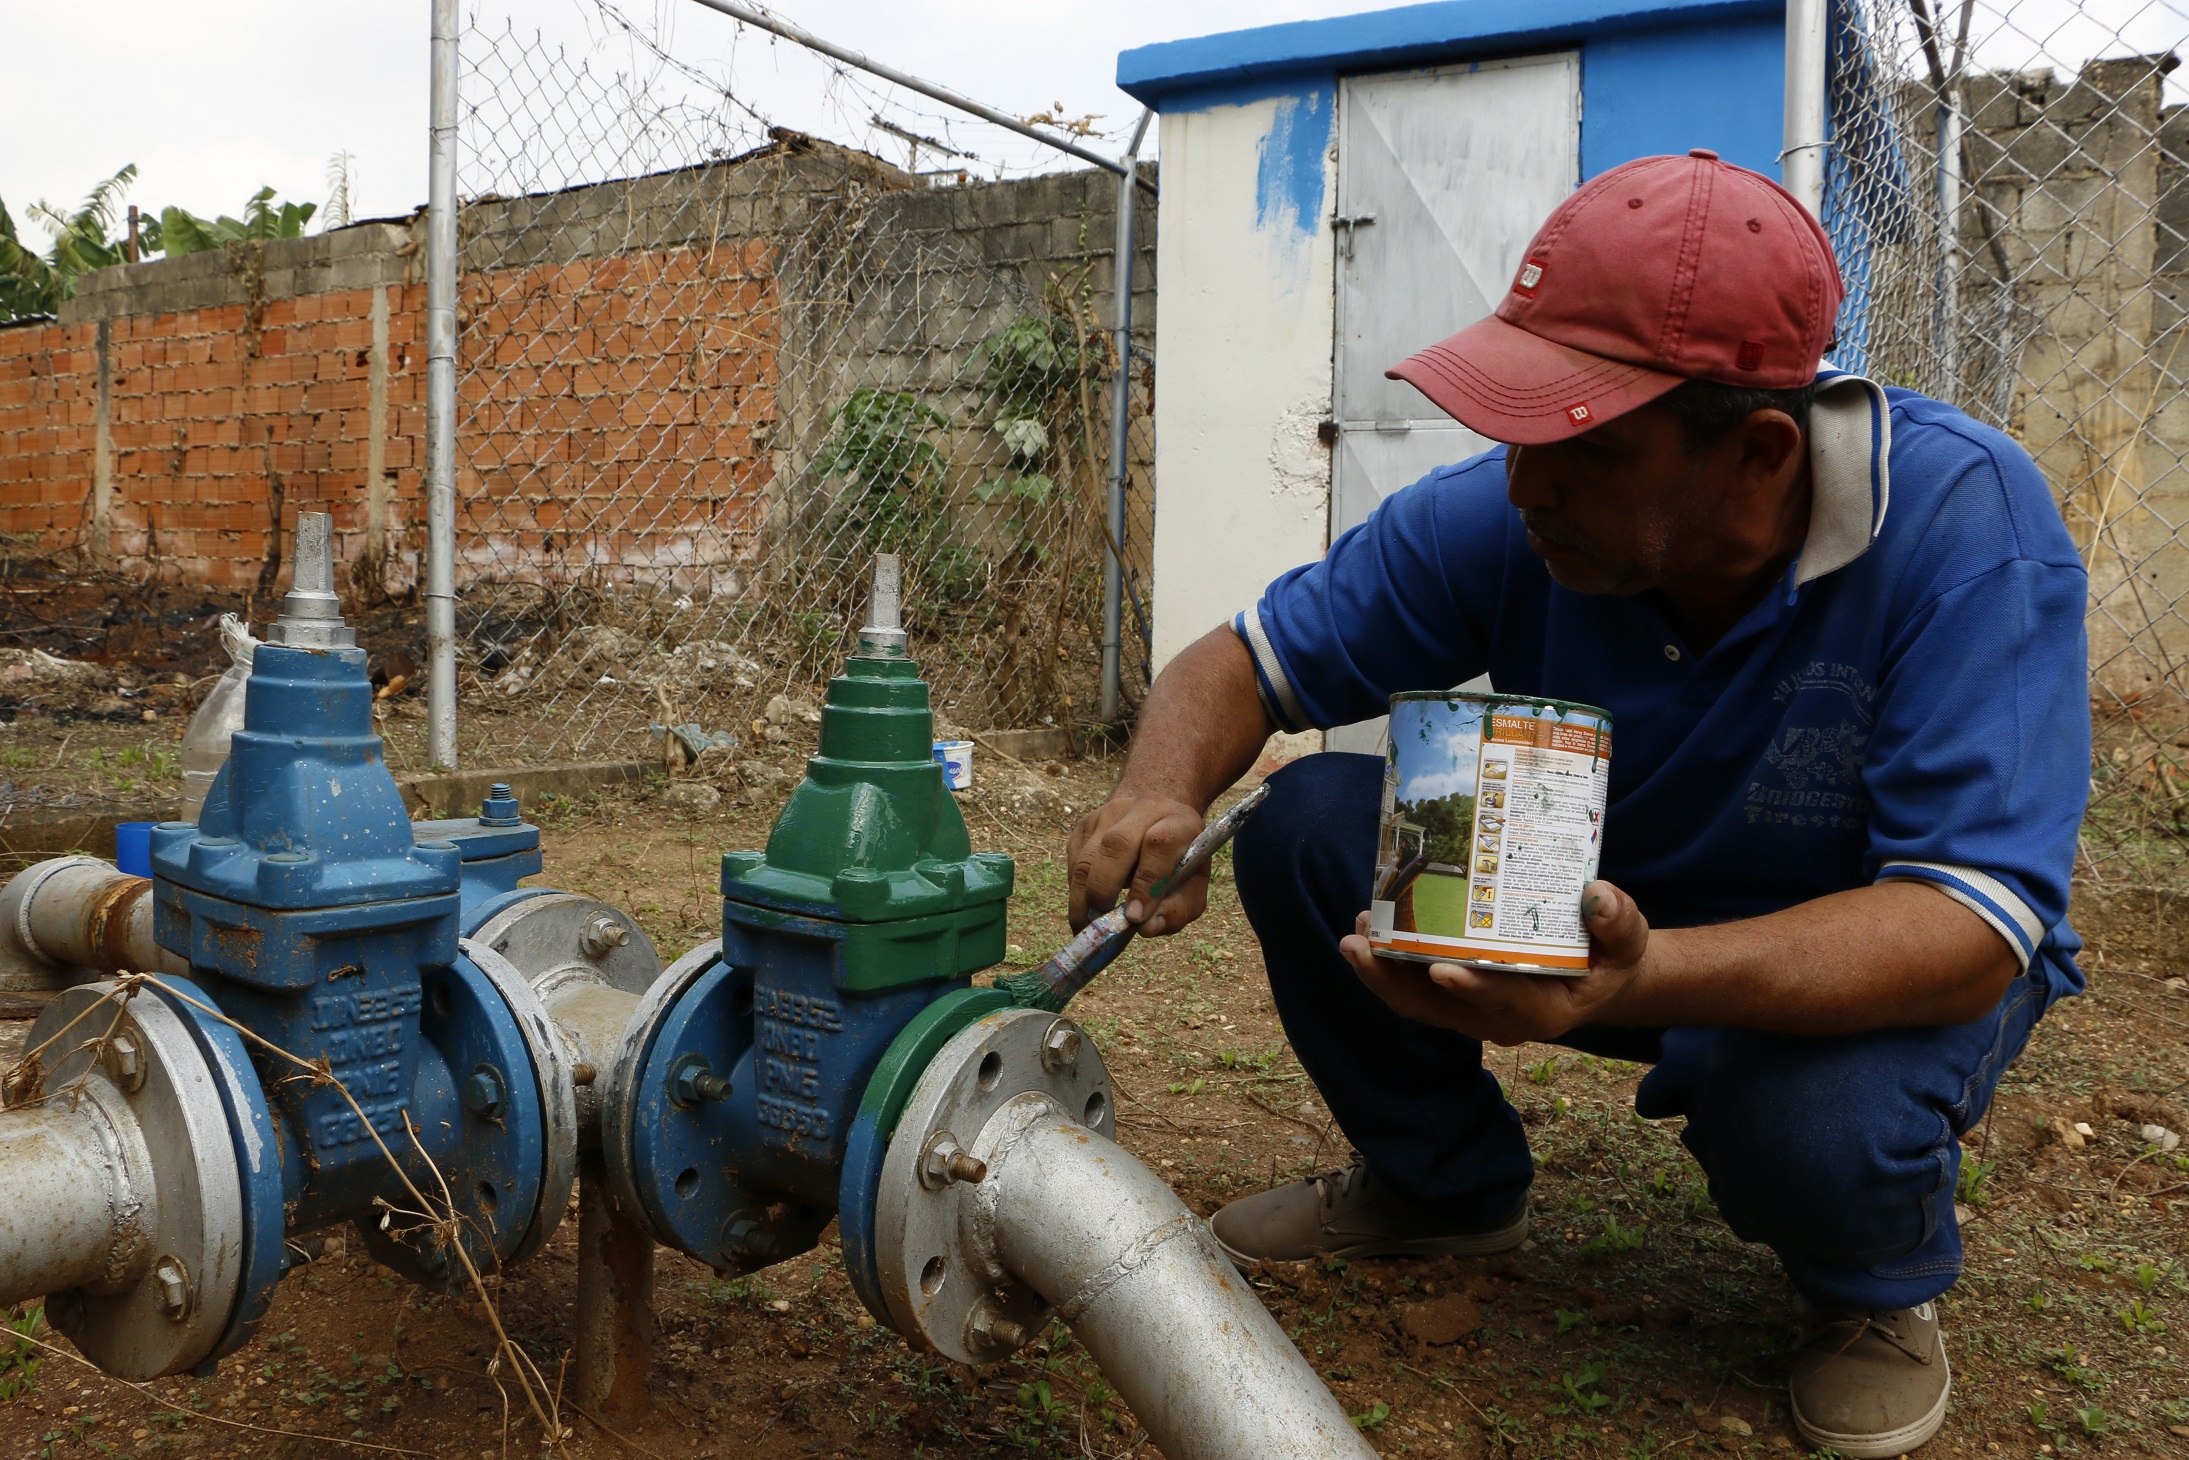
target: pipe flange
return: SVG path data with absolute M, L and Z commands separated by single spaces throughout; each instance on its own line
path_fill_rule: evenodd
M 936 1055 L 905 1107 L 884 1160 L 874 1210 L 875 1264 L 892 1326 L 954 1360 L 978 1365 L 1000 1360 L 1037 1335 L 1051 1310 L 1039 1294 L 1004 1270 L 995 1254 L 987 1175 L 1029 1120 L 1061 1114 L 1107 1137 L 1115 1137 L 1114 1099 L 1106 1069 L 1092 1041 L 1074 1021 L 1037 1009 L 1013 1009 L 988 1016 L 959 1033 Z
M 76 1098 L 93 1102 L 106 1117 L 116 1139 L 109 1146 L 133 1212 L 116 1212 L 136 1232 L 116 1252 L 107 1282 L 48 1295 L 47 1316 L 87 1359 L 107 1373 L 138 1383 L 194 1367 L 212 1354 L 229 1325 L 246 1269 L 244 1187 L 217 1077 L 185 1022 L 160 999 L 144 994 L 122 999 L 112 981 L 63 990 L 46 1008 L 28 1036 L 31 1049 L 58 1035 L 42 1085 L 48 1100 Z
M 747 1059 L 752 1032 L 753 970 L 723 962 L 717 942 L 690 952 L 659 979 L 628 1018 L 619 1041 L 602 1118 L 602 1142 L 612 1186 L 627 1210 L 640 1214 L 657 1239 L 728 1275 L 762 1269 L 811 1248 L 833 1215 L 828 1207 L 754 1185 L 728 1163 L 740 1122 L 749 1130 L 755 1098 Z
M 562 1221 L 576 1180 L 579 1137 L 574 1071 L 562 1038 L 538 993 L 514 964 L 482 943 L 460 939 L 459 947 L 505 1000 L 531 1052 L 540 1099 L 543 1136 L 544 1173 L 531 1222 L 507 1260 L 513 1265 L 536 1253 Z
M 639 1182 L 632 1168 L 635 1084 L 663 1019 L 693 985 L 720 966 L 721 941 L 718 937 L 693 947 L 654 979 L 630 1014 L 608 1070 L 601 1072 L 609 1083 L 602 1103 L 601 1126 L 602 1149 L 614 1193 L 629 1211 L 648 1212 L 639 1194 Z
M 549 977 L 586 977 L 626 993 L 644 994 L 664 971 L 660 955 L 636 920 L 603 901 L 579 894 L 555 891 L 524 897 L 493 915 L 472 934 L 470 940 L 502 956 L 536 986 Z
M 459 955 L 451 965 L 422 969 L 419 1034 L 444 1062 L 455 1098 L 446 1119 L 460 1127 L 446 1154 L 430 1164 L 417 1157 L 397 1131 L 389 1146 L 410 1173 L 412 1183 L 436 1201 L 445 1188 L 471 1261 L 483 1273 L 512 1263 L 532 1236 L 543 1197 L 556 1175 L 547 1112 L 555 1101 L 542 1093 L 533 1040 L 504 991 L 473 959 Z M 391 1180 L 381 1193 L 397 1210 L 363 1211 L 354 1220 L 368 1253 L 399 1275 L 424 1287 L 455 1288 L 467 1281 L 462 1267 L 435 1227 L 408 1212 L 417 1202 L 399 1180 Z M 413 1118 L 432 1118 L 419 1109 Z

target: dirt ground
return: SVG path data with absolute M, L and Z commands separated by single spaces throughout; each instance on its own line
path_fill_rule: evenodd
M 1639 1121 L 1630 1108 L 1637 1067 L 1534 1045 L 1492 1056 L 1528 1126 L 1540 1165 L 1532 1241 L 1504 1258 L 1277 1265 L 1254 1284 L 1379 1452 L 1436 1456 L 1770 1454 L 1798 1452 L 1783 1398 L 1794 1297 L 1770 1254 L 1732 1238 L 1671 1126 Z M 2189 1453 L 2189 1146 L 2164 1153 L 2138 1133 L 2148 1123 L 2189 1130 L 2189 986 L 2182 982 L 2188 901 L 2083 888 L 2076 910 L 2093 991 L 2055 1010 L 2003 1085 L 1992 1118 L 1967 1141 L 1967 1275 L 1942 1306 L 1957 1379 L 1953 1414 L 1925 1458 Z M 665 1250 L 658 1255 L 659 1356 L 652 1414 L 610 1431 L 564 1404 L 573 1456 L 735 1457 L 1155 1454 L 1115 1395 L 1061 1326 L 1011 1361 L 977 1371 L 921 1355 L 867 1317 L 847 1285 L 833 1227 L 818 1251 L 730 1283 Z M 1 1360 L 0 1438 L 7 1457 L 305 1457 L 388 1452 L 488 1459 L 541 1452 L 541 1433 L 507 1375 L 490 1373 L 491 1330 L 476 1300 L 416 1290 L 375 1267 L 350 1239 L 292 1272 L 257 1340 L 207 1380 L 178 1377 L 131 1389 L 55 1352 Z M 1117 1080 L 1121 1139 L 1203 1213 L 1246 1191 L 1343 1164 L 1348 1152 L 1273 1016 L 1257 949 L 1221 862 L 1208 918 L 1177 937 L 1137 946 L 1075 1003 Z M 697 815 L 669 809 L 659 788 L 530 808 L 544 829 L 548 883 L 597 895 L 636 914 L 667 959 L 717 931 L 717 854 L 762 844 L 782 795 L 729 782 L 721 806 Z M 1062 850 L 1070 820 L 1107 791 L 1114 761 L 1013 769 L 990 757 L 963 803 L 976 845 L 1018 858 L 1012 965 L 1034 963 L 1064 937 Z M 576 1213 L 545 1251 L 500 1285 L 503 1320 L 550 1376 L 569 1352 Z

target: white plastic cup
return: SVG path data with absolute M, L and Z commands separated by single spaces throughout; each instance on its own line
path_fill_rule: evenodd
M 946 786 L 953 791 L 968 790 L 972 784 L 972 764 L 973 742 L 969 740 L 941 740 L 933 742 L 933 759 L 944 767 Z

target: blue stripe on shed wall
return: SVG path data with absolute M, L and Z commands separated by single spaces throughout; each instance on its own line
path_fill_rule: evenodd
M 1310 85 L 1278 101 L 1274 123 L 1258 144 L 1256 225 L 1259 230 L 1288 224 L 1304 236 L 1313 236 L 1322 225 L 1325 163 L 1335 124 L 1335 84 Z
M 1726 160 L 1778 179 L 1783 120 L 1784 28 L 1782 19 L 1757 19 L 1727 24 L 1614 34 L 1586 41 L 1582 48 L 1583 111 L 1580 164 L 1585 178 L 1639 156 L 1684 153 L 1695 146 L 1714 149 Z

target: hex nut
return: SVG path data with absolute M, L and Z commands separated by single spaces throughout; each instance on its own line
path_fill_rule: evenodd
M 629 944 L 631 936 L 630 928 L 608 915 L 595 915 L 584 924 L 579 939 L 582 955 L 591 960 L 601 959 L 613 951 Z
M 986 1164 L 962 1149 L 949 1132 L 943 1131 L 931 1136 L 922 1152 L 918 1170 L 921 1184 L 929 1190 L 939 1190 L 958 1181 L 976 1185 L 985 1180 L 988 1170 Z
M 142 1088 L 146 1073 L 146 1055 L 140 1038 L 133 1030 L 124 1028 L 112 1035 L 106 1043 L 105 1062 L 111 1078 L 126 1093 L 134 1093 Z
M 467 1112 L 483 1119 L 497 1119 L 502 1113 L 506 1096 L 504 1084 L 498 1072 L 492 1066 L 480 1065 L 464 1082 L 461 1093 L 461 1103 Z
M 1016 1350 L 1025 1344 L 1029 1336 L 1024 1326 L 1004 1316 L 986 1302 L 974 1309 L 968 1321 L 968 1331 L 979 1346 L 1000 1345 L 1010 1350 Z
M 1041 1061 L 1045 1070 L 1054 1073 L 1073 1068 L 1077 1064 L 1083 1045 L 1082 1031 L 1070 1021 L 1059 1019 L 1045 1033 L 1041 1048 Z
M 187 1272 L 179 1258 L 164 1254 L 155 1265 L 153 1277 L 158 1288 L 160 1309 L 164 1316 L 178 1322 L 186 1317 L 190 1308 L 191 1290 Z

